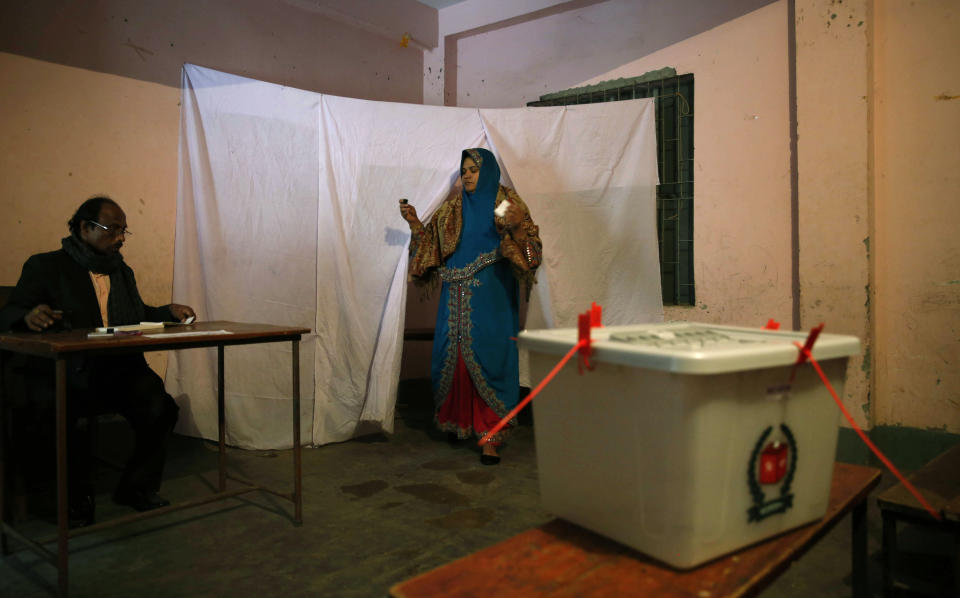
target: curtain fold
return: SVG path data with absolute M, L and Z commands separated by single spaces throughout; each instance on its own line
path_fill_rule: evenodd
M 568 325 L 594 300 L 604 305 L 607 323 L 662 320 L 655 222 L 656 158 L 652 100 L 563 108 L 480 110 L 367 101 L 316 94 L 185 64 L 182 89 L 179 181 L 173 301 L 193 305 L 204 320 L 230 320 L 304 326 L 314 330 L 301 341 L 302 438 L 306 444 L 326 444 L 376 430 L 392 432 L 403 333 L 409 232 L 398 211 L 398 198 L 408 198 L 425 222 L 457 182 L 461 149 L 486 146 L 497 154 L 505 177 L 527 202 L 541 231 L 546 259 L 527 326 Z M 262 449 L 290 447 L 290 389 L 289 344 L 230 347 L 226 352 L 227 442 L 238 447 Z M 215 350 L 172 352 L 165 382 L 182 408 L 177 432 L 211 439 L 217 436 Z

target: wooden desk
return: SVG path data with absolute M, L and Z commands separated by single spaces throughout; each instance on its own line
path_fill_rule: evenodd
M 110 527 L 259 490 L 268 492 L 294 502 L 295 524 L 302 523 L 302 500 L 300 426 L 299 341 L 310 329 L 256 324 L 215 321 L 144 332 L 141 336 L 87 338 L 88 330 L 39 333 L 0 333 L 0 376 L 3 372 L 2 351 L 30 354 L 55 360 L 56 384 L 57 488 L 58 531 L 55 538 L 34 540 L 25 537 L 4 520 L 0 520 L 0 539 L 4 553 L 8 552 L 7 535 L 14 537 L 57 566 L 59 595 L 68 595 L 68 538 Z M 68 504 L 66 444 L 66 357 L 79 354 L 112 354 L 207 347 L 216 346 L 218 351 L 219 489 L 215 494 L 151 511 L 133 514 L 71 531 L 68 527 Z M 244 481 L 240 488 L 226 489 L 225 417 L 224 384 L 224 346 L 264 343 L 290 341 L 292 345 L 292 371 L 294 478 L 293 493 L 281 493 Z M 5 490 L 3 458 L 0 458 L 0 513 L 5 518 L 4 497 Z M 52 553 L 42 545 L 57 539 L 57 553 Z M 208 332 L 197 336 L 176 336 L 185 332 Z M 226 330 L 232 334 L 213 334 L 220 330 Z M 0 430 L 6 430 L 5 425 L 0 420 Z M 0 380 L 0 394 L 3 387 Z
M 929 514 L 901 482 L 882 492 L 877 498 L 883 522 L 883 544 L 884 562 L 883 577 L 885 594 L 890 595 L 900 587 L 946 596 L 960 596 L 960 568 L 957 564 L 957 553 L 953 559 L 952 583 L 945 577 L 940 584 L 908 575 L 901 571 L 899 560 L 901 556 L 897 540 L 897 523 L 909 523 L 942 533 L 952 535 L 955 548 L 960 552 L 960 443 L 935 458 L 907 478 L 930 505 L 943 518 L 939 522 Z
M 835 467 L 827 515 L 821 520 L 688 571 L 677 571 L 631 549 L 567 522 L 557 519 L 476 553 L 396 585 L 390 589 L 390 596 L 397 598 L 521 596 L 608 597 L 631 596 L 676 597 L 708 596 L 712 598 L 753 596 L 771 582 L 849 512 L 853 511 L 853 575 L 855 596 L 866 596 L 866 497 L 880 481 L 880 469 L 837 463 Z

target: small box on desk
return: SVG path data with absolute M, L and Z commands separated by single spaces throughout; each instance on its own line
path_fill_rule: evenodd
M 824 516 L 828 504 L 840 413 L 811 365 L 800 366 L 791 385 L 791 372 L 806 334 L 694 323 L 670 323 L 592 328 L 594 370 L 581 375 L 572 359 L 535 401 L 535 435 L 542 502 L 549 512 L 618 541 L 677 568 L 688 568 Z M 541 380 L 578 340 L 575 328 L 521 332 L 519 346 L 529 352 L 532 380 Z M 821 334 L 812 351 L 841 398 L 848 357 L 859 352 L 859 340 L 851 336 Z

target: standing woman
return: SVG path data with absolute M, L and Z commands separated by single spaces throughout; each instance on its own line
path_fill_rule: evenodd
M 435 420 L 439 429 L 459 438 L 482 437 L 517 404 L 519 391 L 518 353 L 515 341 L 519 326 L 519 291 L 521 287 L 528 294 L 534 282 L 536 269 L 541 263 L 541 241 L 528 209 L 515 191 L 500 184 L 500 170 L 494 155 L 487 149 L 464 149 L 461 159 L 462 192 L 446 200 L 425 226 L 418 218 L 414 207 L 401 201 L 400 214 L 411 225 L 410 275 L 418 284 L 442 283 L 433 347 L 431 372 L 435 409 Z M 482 447 L 481 462 L 487 465 L 499 464 L 498 448 L 508 427 Z

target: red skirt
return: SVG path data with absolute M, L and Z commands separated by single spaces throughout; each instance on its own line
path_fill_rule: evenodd
M 495 426 L 501 419 L 485 402 L 476 390 L 458 347 L 457 361 L 450 390 L 444 402 L 437 411 L 436 420 L 438 428 L 443 431 L 456 434 L 459 439 L 468 438 L 474 434 L 479 438 Z M 504 427 L 489 444 L 498 447 L 509 427 Z

